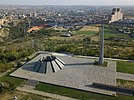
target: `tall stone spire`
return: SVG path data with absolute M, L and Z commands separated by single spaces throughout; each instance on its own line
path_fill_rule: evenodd
M 101 29 L 100 42 L 100 46 L 99 59 L 99 64 L 102 65 L 103 64 L 104 52 L 104 26 L 102 26 Z

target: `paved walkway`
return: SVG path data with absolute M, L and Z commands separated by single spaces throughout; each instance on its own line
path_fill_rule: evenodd
M 33 70 L 33 68 L 38 60 L 42 57 L 46 57 L 48 55 L 46 54 L 41 54 L 39 55 L 26 64 L 11 74 L 9 75 L 19 77 L 32 80 L 35 80 L 40 82 L 49 83 L 61 86 L 69 87 L 77 89 L 84 90 L 92 92 L 104 94 L 111 95 L 116 94 L 115 92 L 111 91 L 104 90 L 93 88 L 92 85 L 94 82 L 99 83 L 111 85 L 116 85 L 116 62 L 112 61 L 109 61 L 108 63 L 108 67 L 102 67 L 93 65 L 94 60 L 92 59 L 80 58 L 64 56 L 56 56 L 60 59 L 65 62 L 65 68 L 60 71 L 55 72 L 57 73 L 51 73 L 47 74 L 37 73 Z
M 116 86 L 116 62 L 112 61 L 108 61 L 108 67 L 102 67 L 93 65 L 94 60 L 92 59 L 81 58 L 65 56 L 66 55 L 62 56 L 56 54 L 57 57 L 65 62 L 65 66 L 63 70 L 59 71 L 58 71 L 55 73 L 44 74 L 40 73 L 36 73 L 33 69 L 33 68 L 38 60 L 42 57 L 46 57 L 48 55 L 43 53 L 44 54 L 41 54 L 36 57 L 22 67 L 17 70 L 11 74 L 9 75 L 14 76 L 15 76 L 27 79 L 34 80 L 41 82 L 49 83 L 62 86 L 69 87 L 77 89 L 79 89 L 93 92 L 98 93 L 109 95 L 117 94 L 115 92 L 111 91 L 110 91 L 99 89 L 92 87 L 92 84 L 95 82 L 105 84 L 112 85 Z M 27 85 L 24 86 L 27 87 Z M 32 88 L 34 87 L 29 87 Z
M 22 87 L 18 87 L 17 90 L 25 92 L 34 94 L 42 96 L 54 98 L 60 100 L 79 100 L 77 99 L 76 99 L 68 97 L 58 95 L 44 92 L 39 91 L 35 90 L 29 86 L 26 87 L 26 86 Z
M 114 84 L 111 85 L 113 85 L 116 86 L 116 76 L 118 76 L 116 75 L 116 62 L 115 61 L 108 61 L 107 70 L 111 71 L 107 75 L 109 75 L 109 77 L 111 77 L 111 79 L 113 79 L 113 82 Z M 111 74 L 112 73 L 112 74 Z M 110 75 L 109 74 L 110 74 Z
M 117 79 L 121 79 L 126 80 L 134 81 L 134 74 L 129 74 L 125 73 L 117 72 Z

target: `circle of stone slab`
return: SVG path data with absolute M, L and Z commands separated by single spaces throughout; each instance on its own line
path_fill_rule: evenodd
M 56 57 L 51 55 L 52 56 L 48 56 L 45 58 L 43 57 L 38 60 L 35 65 L 33 69 L 35 72 L 44 73 L 45 74 L 50 73 L 54 73 L 58 71 L 58 70 L 62 70 L 64 66 L 65 63 L 63 61 Z

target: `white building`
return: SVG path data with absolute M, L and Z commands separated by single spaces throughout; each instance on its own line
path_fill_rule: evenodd
M 111 23 L 117 21 L 121 19 L 123 19 L 123 13 L 122 13 L 120 8 L 114 8 L 112 12 L 112 15 L 111 15 L 109 23 Z

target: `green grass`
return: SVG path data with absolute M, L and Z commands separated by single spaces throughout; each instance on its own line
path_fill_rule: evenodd
M 122 84 L 128 82 L 133 83 L 134 85 L 134 81 L 125 80 L 119 79 L 117 79 L 117 82 L 121 82 Z
M 20 86 L 20 85 L 25 83 L 25 80 L 23 79 L 12 77 L 11 77 L 7 75 L 8 76 L 3 76 L 0 78 L 0 82 L 7 83 L 14 85 L 14 87 Z
M 90 35 L 96 34 L 98 32 L 90 31 L 78 31 L 77 34 L 81 34 Z
M 113 30 L 109 29 L 105 29 L 107 28 L 104 29 L 105 33 L 113 33 Z
M 133 89 L 132 88 L 134 89 L 134 81 L 125 80 L 119 79 L 117 79 L 116 82 L 117 82 L 117 86 L 125 87 Z
M 129 40 L 130 40 L 134 39 L 134 38 L 132 38 L 129 34 L 125 34 L 117 33 L 114 31 L 110 29 L 105 29 L 104 33 L 105 31 L 104 37 L 107 38 L 114 37 L 119 38 L 123 38 Z
M 98 61 L 94 63 L 94 65 L 102 67 L 107 67 L 108 62 L 105 62 L 101 65 L 98 64 Z
M 117 72 L 121 72 L 125 73 L 134 74 L 134 62 L 122 61 L 117 61 Z
M 3 72 L 4 72 L 11 69 L 12 67 L 13 69 L 14 64 L 12 63 L 4 63 L 0 61 L 0 73 Z
M 118 34 L 114 33 L 105 33 L 104 36 L 106 38 L 114 37 L 118 38 L 122 38 L 130 40 L 134 39 L 133 38 L 127 34 L 122 34 L 118 33 L 120 34 L 116 33 Z
M 47 92 L 61 95 L 70 97 L 75 98 L 82 100 L 134 100 L 134 96 L 130 96 L 118 95 L 117 97 L 113 97 L 99 94 L 97 94 L 89 92 L 82 91 L 68 88 L 58 86 L 47 84 L 41 83 L 40 82 L 36 88 L 36 90 Z
M 18 100 L 44 100 L 44 98 L 46 99 L 45 100 L 49 99 L 48 100 L 50 99 L 51 100 L 50 98 L 44 97 L 36 95 L 32 94 L 29 94 L 24 96 L 20 99 Z
M 14 88 L 18 87 L 16 86 L 20 86 L 20 85 L 25 83 L 26 81 L 26 80 L 19 78 L 9 76 L 10 74 L 16 70 L 16 68 L 12 68 L 7 74 L 1 77 L 0 78 L 0 84 L 1 82 L 4 83 L 8 84 L 13 85 Z

